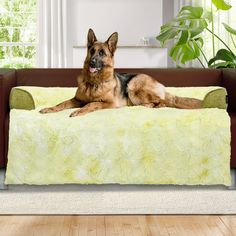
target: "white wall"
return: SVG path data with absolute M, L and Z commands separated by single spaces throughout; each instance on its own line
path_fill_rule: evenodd
M 176 12 L 175 11 L 175 5 L 176 5 L 178 1 L 174 0 L 163 0 L 163 24 L 165 24 L 171 20 L 174 16 Z M 168 55 L 167 56 L 167 61 L 168 67 L 175 67 L 175 65 L 172 58 Z M 168 51 L 170 50 L 173 45 L 173 42 L 171 42 L 166 45 Z
M 163 68 L 167 67 L 167 49 L 165 48 L 149 47 L 118 47 L 118 48 L 115 54 L 115 68 L 155 68 L 159 67 Z M 84 59 L 86 56 L 87 52 L 87 48 L 83 47 L 73 48 L 73 67 L 78 68 L 82 68 L 84 63 Z
M 85 45 L 87 33 L 89 28 L 93 28 L 100 40 L 106 40 L 109 35 L 115 31 L 119 32 L 120 37 L 119 40 L 120 45 L 136 45 L 143 36 L 152 37 L 156 36 L 162 23 L 162 0 L 68 0 L 68 9 L 69 17 L 73 20 L 69 26 L 71 29 L 73 41 L 76 45 Z
M 87 33 L 89 28 L 93 28 L 99 40 L 106 40 L 110 34 L 116 31 L 119 33 L 119 45 L 136 45 L 140 43 L 141 38 L 146 37 L 151 38 L 152 43 L 157 43 L 154 38 L 159 32 L 160 27 L 163 22 L 163 9 L 162 0 L 68 0 L 68 45 L 69 65 L 73 65 L 72 56 L 73 54 L 72 47 L 76 45 L 85 45 L 86 43 Z

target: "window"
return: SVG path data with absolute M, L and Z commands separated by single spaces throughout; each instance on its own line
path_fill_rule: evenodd
M 236 22 L 236 16 L 235 18 L 236 12 L 236 1 L 234 0 L 228 0 L 227 2 L 231 4 L 232 8 L 228 11 L 221 11 L 223 10 L 216 11 L 215 9 L 214 16 L 214 29 L 216 34 L 234 51 L 236 49 L 234 44 L 233 41 L 234 40 L 236 43 L 236 39 L 234 35 L 232 41 L 232 39 L 229 34 L 225 29 L 223 25 L 222 24 L 223 22 L 228 24 L 232 27 L 235 28 Z M 212 37 L 210 33 L 207 32 L 203 35 L 204 39 L 204 52 L 207 57 L 208 60 L 212 58 L 213 56 L 212 41 Z M 210 10 L 211 8 L 211 0 L 204 0 L 198 1 L 200 0 L 195 0 L 193 1 L 194 5 L 198 5 L 202 6 L 206 9 Z M 216 52 L 220 49 L 225 47 L 220 41 L 215 38 L 215 50 Z M 207 62 L 203 63 L 207 66 Z M 211 30 L 211 25 L 209 27 Z
M 35 67 L 36 63 L 36 47 L 37 25 L 37 0 L 0 0 L 0 68 L 18 68 Z

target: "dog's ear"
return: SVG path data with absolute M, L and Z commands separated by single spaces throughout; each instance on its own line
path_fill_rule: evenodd
M 117 47 L 118 37 L 118 33 L 116 32 L 114 33 L 110 36 L 106 42 L 108 45 L 108 47 L 110 51 L 112 54 L 113 56 L 114 54 L 114 53 Z
M 89 48 L 93 45 L 96 40 L 97 42 L 97 39 L 93 30 L 91 29 L 89 29 L 87 39 L 87 47 Z

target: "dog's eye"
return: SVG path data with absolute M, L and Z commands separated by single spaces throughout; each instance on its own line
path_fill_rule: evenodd
M 93 47 L 90 51 L 90 52 L 92 56 L 95 52 L 94 48 Z
M 105 54 L 104 50 L 100 50 L 99 53 L 100 56 L 104 56 Z

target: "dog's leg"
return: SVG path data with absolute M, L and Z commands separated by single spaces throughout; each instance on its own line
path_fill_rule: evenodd
M 79 116 L 84 115 L 91 112 L 102 109 L 116 108 L 116 107 L 113 103 L 99 102 L 92 102 L 85 105 L 85 106 L 80 109 L 73 112 L 70 116 L 71 117 Z
M 40 113 L 52 113 L 61 111 L 66 109 L 73 108 L 78 108 L 82 106 L 81 102 L 74 98 L 73 98 L 71 99 L 70 99 L 59 104 L 53 107 L 47 108 L 43 108 L 45 109 L 40 110 Z
M 165 101 L 168 107 L 173 107 L 183 109 L 197 109 L 202 108 L 202 100 L 197 99 L 193 98 L 183 97 L 179 97 L 166 92 L 165 97 Z
M 165 106 L 164 100 L 165 98 L 165 87 L 161 84 L 159 83 L 151 77 L 147 75 L 141 74 L 139 74 L 130 81 L 128 85 L 128 90 L 127 88 L 129 98 L 133 105 L 143 105 L 143 106 L 156 108 Z

